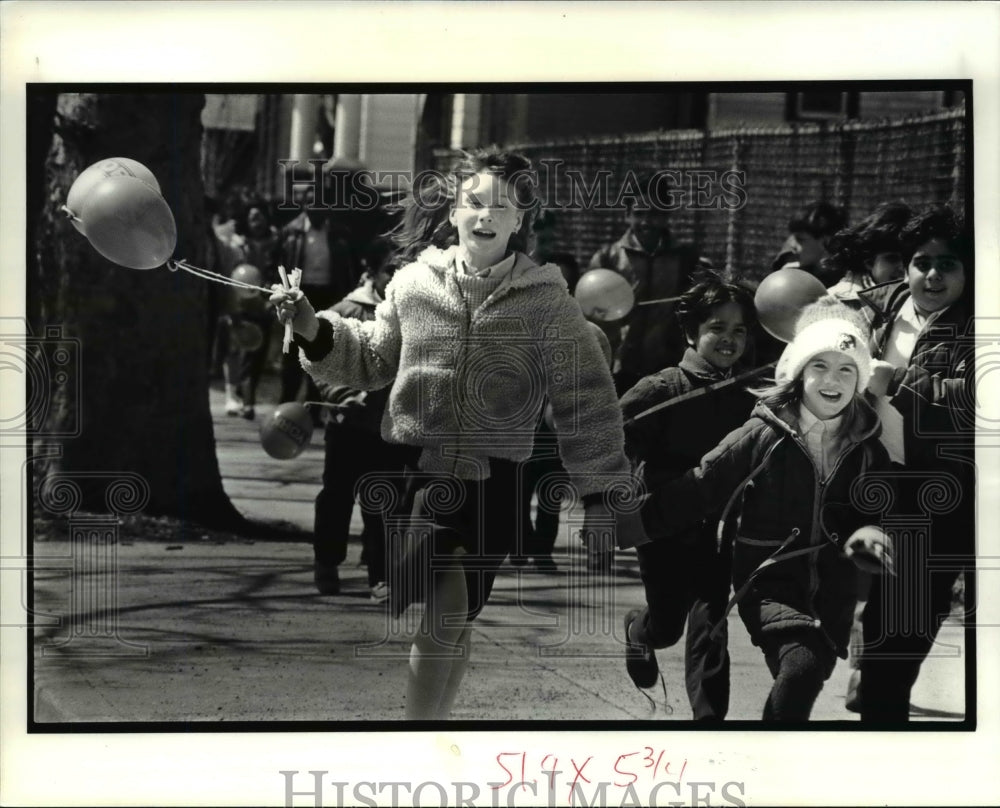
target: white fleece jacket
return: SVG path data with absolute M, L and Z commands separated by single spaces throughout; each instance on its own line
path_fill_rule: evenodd
M 415 262 L 397 271 L 371 323 L 342 318 L 332 311 L 317 315 L 332 326 L 332 348 L 323 322 L 319 338 L 301 352 L 302 366 L 317 380 L 374 390 L 393 383 L 382 425 L 385 440 L 425 447 L 420 466 L 427 471 L 450 471 L 465 479 L 483 479 L 489 475 L 488 457 L 522 460 L 530 455 L 536 424 L 546 396 L 551 402 L 561 457 L 579 496 L 602 492 L 615 482 L 619 487 L 628 474 L 621 415 L 611 376 L 598 342 L 555 264 L 539 266 L 520 253 L 511 272 L 476 311 L 470 311 L 456 281 L 456 247 L 443 251 L 432 247 L 424 251 Z

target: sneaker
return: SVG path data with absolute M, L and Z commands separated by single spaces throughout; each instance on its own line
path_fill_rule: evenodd
M 241 417 L 248 420 L 255 420 L 255 408 L 252 406 L 243 406 L 240 411 Z
M 642 612 L 638 609 L 634 609 L 627 612 L 624 619 L 626 646 L 626 670 L 636 687 L 643 689 L 653 688 L 659 677 L 658 665 L 653 650 L 644 644 L 633 643 L 629 637 L 629 629 L 631 624 Z
M 370 588 L 370 600 L 377 603 L 383 603 L 388 600 L 390 594 L 388 584 L 380 581 Z
M 225 411 L 228 416 L 232 416 L 234 417 L 240 415 L 242 408 L 241 402 L 234 398 L 227 398 L 225 405 Z
M 320 594 L 325 595 L 337 595 L 340 591 L 340 580 L 337 565 L 327 564 L 322 562 L 316 561 L 314 565 L 314 580 L 316 587 Z

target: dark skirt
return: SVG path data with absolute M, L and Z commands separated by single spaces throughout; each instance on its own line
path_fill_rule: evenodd
M 429 583 L 437 570 L 445 569 L 458 560 L 464 571 L 468 595 L 467 620 L 473 620 L 486 604 L 500 566 L 519 540 L 518 532 L 522 530 L 521 510 L 518 506 L 519 486 L 519 464 L 491 458 L 491 476 L 485 481 L 460 480 L 452 476 L 407 469 L 402 514 L 387 524 L 390 559 L 390 609 L 394 616 L 399 617 L 411 603 L 425 601 Z

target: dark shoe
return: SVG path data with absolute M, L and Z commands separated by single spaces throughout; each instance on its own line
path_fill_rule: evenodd
M 511 565 L 517 567 L 521 567 L 525 566 L 528 562 L 528 558 L 526 555 L 520 554 L 511 553 L 509 556 L 509 561 Z
M 340 581 L 337 565 L 326 564 L 322 562 L 316 561 L 314 565 L 314 582 L 320 594 L 325 595 L 337 595 L 340 591 Z
M 241 417 L 248 420 L 255 420 L 255 410 L 253 406 L 242 406 L 240 413 Z
M 653 650 L 646 645 L 634 643 L 629 639 L 629 628 L 631 624 L 642 612 L 638 609 L 633 609 L 626 613 L 624 620 L 626 647 L 626 669 L 632 681 L 638 688 L 645 689 L 652 688 L 656 683 L 659 677 L 658 665 Z
M 849 711 L 857 713 L 861 713 L 861 671 L 856 669 L 851 672 L 848 684 L 845 702 L 845 708 Z
M 558 571 L 558 568 L 551 555 L 542 555 L 533 557 L 533 562 L 534 566 L 539 572 L 548 573 L 553 573 Z

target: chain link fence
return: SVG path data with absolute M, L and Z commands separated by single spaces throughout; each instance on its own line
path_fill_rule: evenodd
M 601 244 L 618 239 L 626 229 L 624 204 L 613 205 L 631 171 L 636 177 L 664 170 L 680 173 L 681 206 L 670 215 L 675 240 L 691 242 L 730 277 L 755 282 L 765 275 L 786 236 L 789 217 L 802 206 L 821 199 L 845 209 L 849 224 L 860 220 L 881 202 L 900 199 L 916 209 L 947 203 L 963 214 L 965 207 L 966 134 L 964 106 L 939 112 L 896 119 L 791 124 L 769 128 L 699 131 L 686 130 L 506 145 L 530 158 L 540 170 L 540 195 L 554 223 L 550 249 L 572 253 L 584 268 Z M 709 204 L 696 204 L 696 184 L 729 171 L 742 182 L 741 205 L 719 195 Z M 601 205 L 579 205 L 581 186 L 593 191 L 602 176 L 608 181 Z M 435 151 L 436 169 L 451 169 L 456 154 L 448 149 Z

